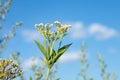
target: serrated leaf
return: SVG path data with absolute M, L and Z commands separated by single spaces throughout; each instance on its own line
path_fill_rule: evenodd
M 45 50 L 44 46 L 41 45 L 43 44 L 41 44 L 37 41 L 35 39 L 35 42 L 39 48 L 41 52 L 42 52 L 46 59 L 48 59 L 48 57 L 46 49 Z
M 56 62 L 65 51 L 72 45 L 72 43 L 67 45 L 66 45 L 59 49 L 56 55 L 53 59 L 52 62 L 54 62 L 52 65 Z

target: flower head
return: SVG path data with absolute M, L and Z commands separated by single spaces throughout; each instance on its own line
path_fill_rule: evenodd
M 7 59 L 6 61 L 6 59 L 4 60 L 0 59 L 0 80 L 1 78 L 4 79 L 10 79 L 10 80 L 17 77 L 21 75 L 22 71 L 22 70 L 19 66 L 19 65 L 14 63 L 11 59 Z

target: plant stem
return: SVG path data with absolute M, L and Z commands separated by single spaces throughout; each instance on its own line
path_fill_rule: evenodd
M 46 80 L 49 80 L 50 70 L 50 68 L 48 68 L 47 75 L 46 76 Z
M 55 43 L 58 37 L 58 36 L 57 34 L 53 42 L 51 43 L 50 48 L 50 56 L 52 53 L 52 51 Z
M 63 36 L 61 39 L 60 37 L 60 42 L 58 47 L 58 51 L 60 49 L 62 42 Z

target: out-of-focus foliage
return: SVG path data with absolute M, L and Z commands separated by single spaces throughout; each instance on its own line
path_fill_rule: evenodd
M 44 59 L 40 57 L 40 61 L 42 61 L 40 65 L 32 65 L 31 71 L 32 69 L 33 72 L 35 77 L 34 78 L 30 77 L 34 80 L 40 80 L 44 77 L 43 76 L 45 70 L 45 66 L 46 66 L 44 61 L 46 61 Z M 34 62 L 36 58 L 33 58 L 32 61 Z
M 87 65 L 87 62 L 85 50 L 85 43 L 82 44 L 82 45 L 80 57 L 81 57 L 81 60 L 80 61 L 82 66 L 81 73 L 80 73 L 82 78 L 80 79 L 82 80 L 86 80 L 86 71 L 89 65 L 88 63 Z
M 8 13 L 12 0 L 0 0 L 0 21 L 1 19 L 0 24 L 0 30 L 2 27 L 2 25 L 6 17 L 7 12 Z
M 89 66 L 88 62 L 86 61 L 88 61 L 86 57 L 87 55 L 86 54 L 85 47 L 86 49 L 85 44 L 86 43 L 83 43 L 81 49 L 80 60 L 81 66 L 80 75 L 80 79 L 78 76 L 77 80 L 93 80 L 93 78 L 91 77 L 87 77 L 87 70 Z M 101 54 L 98 54 L 98 59 L 100 63 L 101 75 L 101 79 L 98 80 L 117 80 L 116 74 L 113 72 L 108 72 L 106 71 L 107 65 L 105 63 Z
M 19 22 L 15 24 L 10 31 L 8 35 L 4 36 L 1 38 L 0 39 L 0 53 L 2 53 L 6 46 L 8 41 L 13 37 L 14 37 L 15 33 L 14 33 L 16 28 L 22 25 L 22 22 Z
M 15 34 L 14 31 L 15 33 L 15 29 L 22 25 L 22 22 L 18 22 L 14 25 L 13 26 L 11 30 L 8 32 L 10 33 L 5 36 L 2 35 L 4 35 L 4 31 L 2 31 L 3 29 L 3 25 L 7 14 L 9 10 L 10 6 L 12 2 L 12 0 L 0 0 L 0 54 L 3 53 L 3 52 L 5 49 L 8 42 Z M 0 62 L 0 80 L 12 80 L 17 77 L 21 75 L 22 74 L 22 70 L 17 63 L 10 59 L 4 60 L 6 59 L 1 59 Z
M 110 74 L 111 79 L 113 80 L 117 80 L 116 74 L 113 72 Z
M 56 75 L 58 68 L 58 63 L 55 63 L 55 64 L 53 68 L 50 73 L 50 80 L 58 80 L 60 79 L 56 77 Z
M 19 68 L 18 64 L 16 64 L 10 59 L 6 59 L 8 60 L 0 60 L 0 80 L 11 80 L 21 75 L 22 71 L 20 67 Z
M 18 52 L 14 52 L 12 55 L 12 60 L 17 64 L 20 66 L 21 66 L 21 62 L 19 58 L 20 57 L 20 53 Z M 25 80 L 25 77 L 23 75 L 23 71 L 22 74 L 20 76 L 20 80 Z
M 101 55 L 102 54 L 98 54 L 98 58 L 100 63 L 101 71 L 101 75 L 103 80 L 108 80 L 110 75 L 109 73 L 106 73 L 106 68 L 107 66 L 104 61 Z
M 86 72 L 89 66 L 88 61 L 87 63 L 87 59 L 86 55 L 87 57 L 86 52 L 86 47 L 85 43 L 82 43 L 81 51 L 80 56 L 81 69 L 80 72 L 80 79 L 77 80 L 93 80 L 93 78 L 92 77 L 88 77 L 86 76 Z
M 0 53 L 4 53 L 3 52 L 7 44 L 7 42 L 15 35 L 14 31 L 15 33 L 15 29 L 22 25 L 22 22 L 18 22 L 14 25 L 13 26 L 11 30 L 8 32 L 10 33 L 4 36 L 2 35 L 5 33 L 2 33 L 2 30 L 5 19 L 10 7 L 12 0 L 0 0 Z
M 37 65 L 38 64 L 35 64 L 31 65 L 31 68 L 30 71 L 31 69 L 34 75 L 34 77 L 30 77 L 29 80 L 42 80 L 44 73 L 46 65 L 45 64 L 44 59 L 40 57 L 39 60 L 40 58 L 41 63 Z M 20 53 L 18 52 L 14 52 L 12 55 L 12 57 L 13 61 L 19 65 L 21 65 L 21 60 L 19 59 L 20 57 Z M 24 72 L 22 72 L 21 76 L 20 74 L 19 80 L 26 80 L 24 74 Z M 34 56 L 32 59 L 33 64 L 35 62 L 36 60 L 36 59 Z
M 105 63 L 101 54 L 98 54 L 98 59 L 100 63 L 101 73 L 102 80 L 109 80 L 111 77 L 112 80 L 116 80 L 116 76 L 115 73 L 112 73 L 108 72 L 108 74 L 106 70 L 107 66 Z

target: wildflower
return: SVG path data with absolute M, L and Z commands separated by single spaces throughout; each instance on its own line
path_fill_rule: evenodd
M 38 24 L 35 24 L 35 26 L 39 31 L 39 29 L 43 29 L 44 28 L 44 24 L 42 23 Z
M 7 59 L 3 60 L 0 60 L 0 79 L 8 79 L 12 80 L 12 79 L 17 77 L 21 75 L 22 71 L 22 69 L 18 66 L 20 65 L 16 64 L 10 59 L 6 60 Z
M 51 29 L 53 26 L 53 24 L 46 23 L 48 24 L 44 25 L 46 26 L 46 29 Z
M 62 26 L 60 22 L 58 21 L 53 22 L 57 25 L 56 26 L 60 28 Z
M 40 25 L 36 24 L 38 25 L 35 25 L 40 33 L 41 35 L 42 33 L 43 39 L 44 45 L 43 45 L 37 41 L 35 39 L 35 42 L 43 54 L 44 55 L 46 64 L 48 68 L 48 71 L 46 76 L 46 80 L 48 80 L 50 73 L 50 71 L 52 67 L 64 52 L 66 52 L 66 51 L 71 45 L 72 44 L 68 44 L 61 47 L 62 41 L 63 38 L 67 31 L 70 26 L 68 25 L 62 25 L 60 22 L 56 21 L 54 22 L 57 27 L 58 28 L 54 31 L 51 30 L 51 27 L 53 27 L 53 24 L 46 24 L 45 26 L 43 25 L 42 24 L 40 28 Z M 58 49 L 56 50 L 54 49 L 55 43 L 58 39 L 59 41 Z M 46 28 L 43 29 L 41 28 L 42 26 Z

